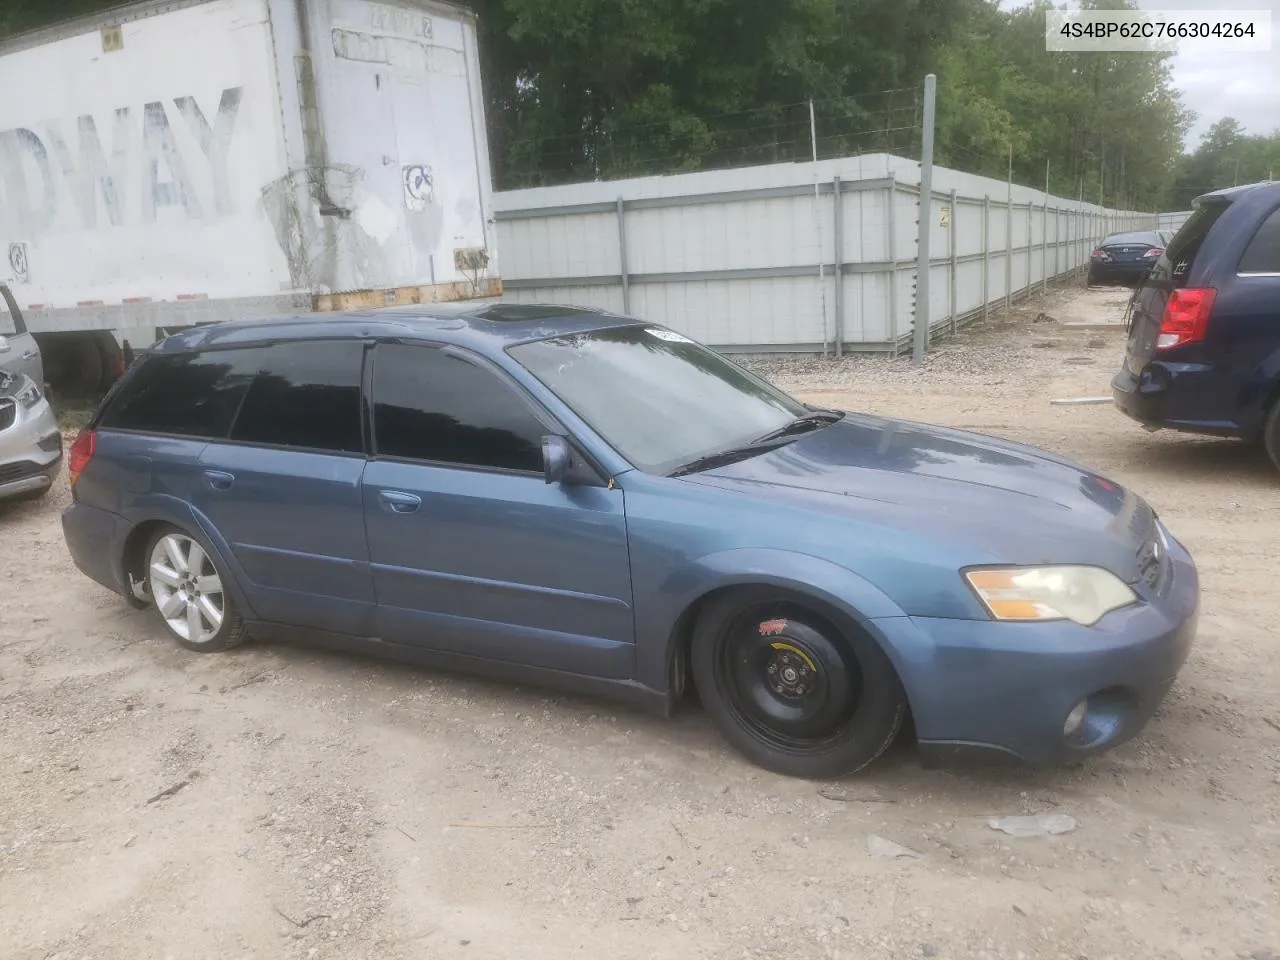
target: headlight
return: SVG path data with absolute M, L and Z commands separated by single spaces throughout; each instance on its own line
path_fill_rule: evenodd
M 1002 621 L 1036 621 L 1068 619 L 1086 626 L 1096 624 L 1105 614 L 1136 602 L 1138 598 L 1129 586 L 1113 574 L 1099 567 L 1062 565 L 1058 566 L 968 570 L 963 575 L 994 619 Z
M 16 395 L 17 400 L 21 403 L 24 408 L 30 409 L 37 405 L 42 398 L 42 393 L 36 384 L 27 377 L 24 376 L 25 383 L 19 390 Z

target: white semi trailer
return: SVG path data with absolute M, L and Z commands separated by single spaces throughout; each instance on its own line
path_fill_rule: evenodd
M 44 355 L 47 380 L 67 393 L 103 390 L 123 367 L 125 345 L 141 349 L 175 328 L 239 318 L 485 297 L 502 292 L 493 241 L 492 192 L 474 17 L 464 9 L 427 0 L 148 0 L 0 42 L 0 280 L 8 282 Z

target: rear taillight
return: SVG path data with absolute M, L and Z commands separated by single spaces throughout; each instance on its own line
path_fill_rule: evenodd
M 1105 250 L 1098 248 L 1091 253 L 1091 258 L 1096 259 L 1109 260 L 1110 256 Z
M 80 432 L 71 446 L 68 455 L 68 470 L 70 483 L 74 485 L 85 468 L 93 457 L 96 450 L 96 433 L 91 429 L 85 429 Z
M 1183 288 L 1173 290 L 1166 303 L 1159 333 L 1156 343 L 1157 349 L 1168 349 L 1204 340 L 1216 292 L 1215 288 Z
M 1149 248 L 1144 254 L 1144 258 L 1154 259 L 1160 257 L 1164 252 L 1164 248 Z

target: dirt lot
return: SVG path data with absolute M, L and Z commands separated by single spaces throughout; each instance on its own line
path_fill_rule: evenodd
M 1280 554 L 1280 480 L 1261 456 L 1233 443 L 1146 434 L 1108 407 L 1051 407 L 1050 398 L 1104 394 L 1123 347 L 1123 332 L 1032 321 L 1037 313 L 1111 316 L 1123 297 L 1063 290 L 938 349 L 924 371 L 874 359 L 756 361 L 783 386 L 827 403 L 955 425 L 1038 444 L 1089 463 L 1147 496 L 1198 558 L 1206 591 L 1200 639 L 1178 685 L 1144 737 L 1077 769 L 980 773 L 924 772 L 906 743 L 866 774 L 834 786 L 782 779 L 739 761 L 695 710 L 669 723 L 602 704 L 297 648 L 250 646 L 228 655 L 192 656 L 166 640 L 159 623 L 80 577 L 66 557 L 58 521 L 65 488 L 44 502 L 0 509 L 0 958 L 164 958 L 720 958 L 1272 958 L 1280 955 L 1280 654 L 1275 558 Z M 988 827 L 990 816 L 1041 812 L 1070 813 L 1080 826 L 1063 836 L 1015 840 Z M 916 850 L 920 858 L 883 859 L 868 852 L 869 834 Z

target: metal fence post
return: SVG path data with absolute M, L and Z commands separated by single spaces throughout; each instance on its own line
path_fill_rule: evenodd
M 1033 204 L 1029 200 L 1027 204 L 1026 244 L 1027 266 L 1027 281 L 1025 289 L 1029 295 L 1033 286 L 1033 278 L 1031 272 L 1033 241 Z
M 889 342 L 893 344 L 894 355 L 897 356 L 898 344 L 898 319 L 897 288 L 898 268 L 896 252 L 896 172 L 891 172 L 889 177 L 887 223 L 887 255 L 889 267 L 888 288 L 889 318 Z
M 1046 193 L 1043 206 L 1042 221 L 1042 274 L 1041 287 L 1042 295 L 1047 295 L 1047 284 L 1049 276 L 1048 263 L 1048 252 L 1049 246 L 1048 235 L 1049 211 L 1048 194 Z
M 620 275 L 622 287 L 623 313 L 629 315 L 631 311 L 630 283 L 628 262 L 624 199 L 619 195 L 616 202 L 616 211 L 619 246 Z
M 930 236 L 932 220 L 932 186 L 936 92 L 936 75 L 928 74 L 925 78 L 918 214 L 917 264 L 916 289 L 914 309 L 914 335 L 913 364 L 918 365 L 923 362 L 928 340 L 930 320 L 929 280 L 930 262 Z
M 1005 310 L 1011 307 L 1013 246 L 1012 233 L 1012 203 L 1010 195 L 1006 202 L 1005 271 Z
M 983 272 L 981 289 L 982 293 L 983 316 L 984 322 L 989 319 L 990 311 L 989 284 L 989 266 L 990 240 L 989 236 L 990 220 L 990 197 L 988 193 L 983 199 L 982 224 L 982 268 Z
M 1061 208 L 1054 207 L 1054 270 L 1053 275 L 1055 278 L 1061 273 Z
M 842 184 L 840 176 L 834 176 L 833 181 L 834 213 L 834 267 L 833 271 L 834 291 L 835 353 L 837 358 L 841 358 L 844 338 L 844 311 L 843 240 L 843 213 Z
M 956 331 L 958 326 L 957 291 L 957 260 L 958 190 L 953 188 L 950 195 L 949 250 L 949 294 L 950 330 L 953 335 Z

